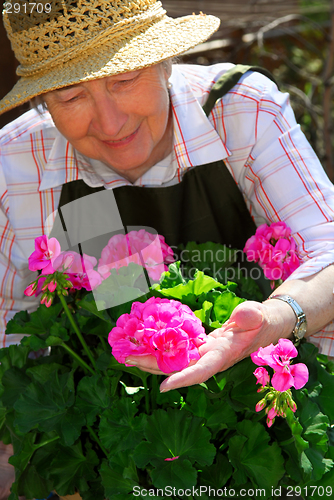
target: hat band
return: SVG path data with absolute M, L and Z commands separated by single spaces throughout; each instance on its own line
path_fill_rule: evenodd
M 92 38 L 66 50 L 51 58 L 27 67 L 23 65 L 18 66 L 16 72 L 18 76 L 28 77 L 44 72 L 59 63 L 64 63 L 75 58 L 81 54 L 86 50 L 95 48 L 101 45 L 107 39 L 110 41 L 117 37 L 117 46 L 119 46 L 120 41 L 128 39 L 132 34 L 139 33 L 145 28 L 160 21 L 166 14 L 166 10 L 162 8 L 161 3 L 158 2 L 145 12 L 125 19 L 111 26 Z M 121 31 L 122 37 L 118 36 Z

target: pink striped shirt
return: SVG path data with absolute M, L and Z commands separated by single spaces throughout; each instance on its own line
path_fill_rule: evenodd
M 217 102 L 208 120 L 202 109 L 213 83 L 233 65 L 224 63 L 209 67 L 189 65 L 174 65 L 170 92 L 174 123 L 174 146 L 172 155 L 157 164 L 134 183 L 138 186 L 167 186 L 181 181 L 184 174 L 189 168 L 223 159 L 238 186 L 257 225 L 282 220 L 290 226 L 304 262 L 290 278 L 300 278 L 314 274 L 334 262 L 334 188 L 296 122 L 289 101 L 289 96 L 278 91 L 275 84 L 259 73 L 248 72 L 224 98 Z M 5 323 L 20 309 L 35 310 L 38 300 L 24 296 L 23 291 L 35 275 L 28 270 L 28 257 L 34 249 L 34 238 L 51 231 L 60 195 L 62 184 L 81 178 L 90 186 L 105 186 L 108 190 L 131 183 L 97 161 L 88 159 L 76 151 L 56 129 L 49 114 L 40 115 L 33 109 L 0 130 L 0 194 L 1 200 L 0 223 L 1 228 L 0 255 L 0 347 L 19 341 L 20 335 L 4 336 Z M 334 321 L 310 338 L 324 353 L 334 356 Z

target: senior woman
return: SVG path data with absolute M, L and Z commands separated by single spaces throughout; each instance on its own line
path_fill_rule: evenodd
M 214 241 L 241 248 L 259 223 L 284 220 L 290 227 L 304 262 L 275 292 L 276 296 L 261 303 L 249 302 L 240 304 L 224 327 L 212 333 L 208 342 L 201 349 L 201 360 L 181 372 L 173 374 L 161 384 L 163 391 L 204 381 L 216 372 L 224 370 L 260 347 L 276 342 L 280 337 L 307 336 L 326 354 L 334 355 L 334 265 L 334 190 L 315 155 L 296 123 L 286 94 L 281 94 L 274 83 L 265 75 L 226 63 L 208 67 L 172 65 L 170 59 L 205 40 L 219 27 L 219 19 L 201 14 L 173 20 L 167 17 L 160 3 L 154 0 L 58 1 L 49 4 L 42 1 L 40 11 L 16 11 L 5 5 L 4 23 L 20 66 L 17 71 L 21 78 L 10 93 L 0 101 L 0 113 L 32 99 L 41 103 L 45 109 L 33 109 L 5 127 L 0 133 L 1 201 L 1 257 L 2 329 L 18 309 L 37 307 L 37 302 L 24 297 L 23 291 L 32 278 L 26 265 L 36 237 L 51 232 L 56 208 L 76 199 L 103 190 L 113 192 L 124 226 L 150 226 L 165 236 L 168 244 Z M 159 373 L 154 358 L 130 358 L 128 362 L 153 373 Z M 7 340 L 2 332 L 2 347 L 19 339 Z

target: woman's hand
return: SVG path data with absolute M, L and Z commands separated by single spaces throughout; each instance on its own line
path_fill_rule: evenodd
M 204 382 L 216 373 L 225 370 L 261 347 L 277 342 L 279 338 L 289 336 L 294 328 L 295 316 L 290 306 L 280 301 L 275 300 L 264 303 L 249 301 L 240 304 L 233 312 L 229 320 L 220 328 L 208 335 L 207 342 L 198 348 L 202 357 L 183 370 L 169 376 L 161 385 L 160 390 L 164 392 L 180 387 L 188 386 Z M 154 356 L 131 357 L 125 362 L 132 364 L 145 371 L 156 374 L 162 374 L 158 367 Z

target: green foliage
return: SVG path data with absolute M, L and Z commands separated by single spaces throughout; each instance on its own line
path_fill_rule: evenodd
M 170 487 L 170 497 L 177 500 L 183 497 L 177 492 L 189 488 L 203 488 L 202 498 L 209 498 L 205 493 L 209 488 L 248 489 L 264 489 L 269 499 L 273 488 L 295 486 L 332 486 L 334 479 L 334 405 L 332 396 L 334 389 L 333 365 L 310 344 L 301 343 L 298 361 L 307 364 L 310 374 L 308 385 L 293 395 L 298 407 L 296 413 L 288 412 L 286 419 L 277 417 L 272 428 L 267 428 L 265 412 L 255 413 L 255 406 L 261 397 L 255 383 L 254 366 L 250 359 L 246 359 L 202 384 L 161 394 L 158 385 L 162 378 L 120 364 L 111 356 L 107 336 L 119 315 L 128 310 L 131 303 L 99 312 L 90 292 L 83 296 L 68 300 L 68 305 L 95 361 L 95 368 L 91 366 L 87 354 L 60 303 L 48 308 L 42 306 L 34 313 L 20 312 L 9 322 L 7 332 L 30 332 L 19 345 L 0 350 L 0 438 L 14 445 L 14 455 L 9 459 L 16 469 L 16 479 L 9 500 L 18 500 L 19 494 L 31 498 L 43 498 L 54 488 L 61 496 L 79 491 L 84 500 L 159 498 L 158 491 Z M 238 296 L 239 285 L 231 282 L 222 283 L 198 270 L 191 281 L 183 277 L 180 263 L 173 263 L 162 279 L 143 300 L 152 295 L 174 298 L 188 304 L 209 330 L 221 325 L 243 299 Z M 51 346 L 51 354 L 34 358 L 28 357 L 29 351 Z

